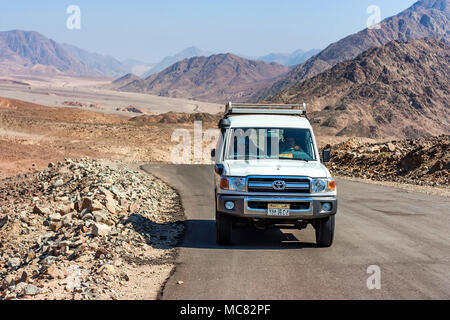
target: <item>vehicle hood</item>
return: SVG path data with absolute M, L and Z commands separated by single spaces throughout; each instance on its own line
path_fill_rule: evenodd
M 254 175 L 288 176 L 305 176 L 315 178 L 321 178 L 330 177 L 328 169 L 322 164 L 316 161 L 312 162 L 308 162 L 292 160 L 228 160 L 224 162 L 224 175 L 229 176 L 233 176 L 244 177 Z

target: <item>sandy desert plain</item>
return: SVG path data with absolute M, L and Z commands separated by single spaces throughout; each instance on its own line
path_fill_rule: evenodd
M 103 111 L 117 114 L 116 109 L 120 107 L 127 107 L 130 105 L 136 105 L 151 112 L 162 113 L 170 111 L 181 112 L 191 112 L 195 111 L 202 112 L 216 113 L 222 110 L 224 106 L 216 104 L 180 99 L 175 99 L 144 94 L 123 92 L 110 90 L 111 79 L 105 78 L 77 78 L 60 75 L 54 77 L 46 76 L 16 76 L 0 77 L 0 97 L 17 99 L 48 106 L 64 106 L 64 101 L 73 101 L 88 102 L 94 104 L 98 104 L 104 107 Z
M 17 76 L 0 79 L 0 142 L 1 146 L 0 178 L 16 174 L 29 172 L 45 168 L 49 162 L 62 160 L 67 157 L 77 157 L 108 158 L 135 161 L 167 161 L 170 156 L 172 131 L 178 128 L 193 130 L 193 123 L 137 123 L 128 120 L 143 115 L 155 115 L 172 111 L 178 113 L 206 112 L 217 113 L 223 110 L 223 105 L 148 95 L 113 91 L 107 88 L 111 79 L 87 79 L 63 77 L 28 77 Z M 135 107 L 134 112 L 122 111 L 130 106 Z M 206 127 L 214 127 L 215 123 L 206 123 Z

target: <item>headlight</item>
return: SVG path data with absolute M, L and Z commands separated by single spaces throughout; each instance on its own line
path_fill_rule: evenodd
M 332 178 L 328 178 L 330 179 L 312 179 L 312 192 L 315 193 L 326 192 L 330 192 L 335 191 L 335 180 Z
M 245 178 L 232 177 L 229 177 L 225 178 L 221 178 L 221 182 L 220 184 L 222 189 L 233 191 L 236 191 L 245 192 L 246 185 L 245 182 Z
M 323 192 L 325 191 L 327 183 L 327 180 L 325 179 L 313 179 L 312 182 L 312 190 L 314 193 Z

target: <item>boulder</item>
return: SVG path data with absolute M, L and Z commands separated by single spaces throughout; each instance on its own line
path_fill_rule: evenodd
M 109 235 L 111 231 L 111 227 L 110 227 L 107 225 L 99 223 L 93 223 L 92 226 L 91 233 L 95 236 L 105 236 Z
M 58 213 L 54 213 L 49 215 L 49 220 L 53 222 L 57 222 L 61 221 L 61 217 L 62 218 L 60 214 Z
M 107 200 L 106 205 L 107 210 L 111 213 L 114 214 L 116 213 L 116 204 L 114 200 Z
M 50 209 L 46 207 L 44 207 L 40 205 L 35 205 L 33 209 L 33 213 L 35 213 L 46 216 L 50 215 L 51 213 Z
M 387 146 L 389 152 L 395 152 L 396 150 L 396 146 L 392 143 L 388 143 Z
M 17 269 L 21 264 L 21 259 L 17 257 L 12 257 L 14 258 L 10 258 L 7 263 L 8 266 L 13 269 Z
M 94 200 L 92 203 L 91 210 L 92 208 L 92 212 L 97 211 L 103 210 L 104 208 L 104 207 L 98 200 Z
M 8 221 L 9 217 L 8 219 L 8 215 L 4 215 L 6 216 L 1 217 L 3 216 L 0 216 L 0 229 L 4 226 L 5 226 Z
M 81 207 L 79 210 L 79 211 L 88 210 L 90 212 L 92 211 L 92 207 L 93 201 L 91 198 L 83 198 L 82 202 Z
M 99 223 L 104 222 L 108 220 L 108 212 L 103 210 L 101 211 L 94 212 L 93 217 L 94 215 L 94 220 Z
M 41 293 L 41 289 L 31 284 L 27 284 L 23 291 L 24 295 L 29 296 L 33 296 L 37 295 Z

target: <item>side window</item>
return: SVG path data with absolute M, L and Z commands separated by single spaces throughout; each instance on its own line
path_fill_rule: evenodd
M 226 144 L 227 130 L 225 129 L 221 129 L 221 130 L 218 143 L 216 150 L 216 155 L 219 157 L 218 160 L 221 161 L 225 158 Z
M 309 139 L 309 143 L 308 145 L 309 149 L 309 153 L 312 157 L 313 158 L 315 159 L 316 156 L 314 150 L 314 144 L 311 133 L 312 132 L 308 132 Z

